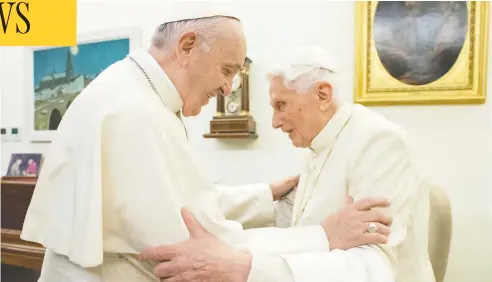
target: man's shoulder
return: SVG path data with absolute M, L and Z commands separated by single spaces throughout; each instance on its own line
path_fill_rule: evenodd
M 134 69 L 128 63 L 126 60 L 121 60 L 111 64 L 94 78 L 82 91 L 77 98 L 79 100 L 104 99 L 116 99 L 127 98 L 130 96 L 138 96 L 138 93 L 142 91 L 140 84 L 140 78 L 134 75 Z
M 177 115 L 168 108 L 164 106 L 158 98 L 155 101 L 151 99 L 140 99 L 130 98 L 102 114 L 100 122 L 104 132 L 108 131 L 125 132 L 132 132 L 141 136 L 151 136 L 165 138 L 176 138 L 184 130 L 182 124 Z
M 401 126 L 395 122 L 390 120 L 381 114 L 375 111 L 358 104 L 354 106 L 356 107 L 355 112 L 353 118 L 354 123 L 352 129 L 355 135 L 362 140 L 370 140 L 378 136 L 384 136 L 396 138 L 406 139 L 408 134 L 406 130 Z
M 124 67 L 121 62 L 115 62 L 103 71 L 88 84 L 85 87 L 76 97 L 70 105 L 65 114 L 78 116 L 82 115 L 88 117 L 92 114 L 112 108 L 127 97 L 126 93 L 130 91 L 131 87 L 131 81 L 122 77 L 124 74 Z
M 163 105 L 158 96 L 142 87 L 140 81 L 132 75 L 132 70 L 126 62 L 120 61 L 113 64 L 106 69 L 81 92 L 74 100 L 64 115 L 61 122 L 55 139 L 60 140 L 59 144 L 64 144 L 68 146 L 73 143 L 79 145 L 79 140 L 86 140 L 88 144 L 91 140 L 100 140 L 104 130 L 110 129 L 112 130 L 126 128 L 130 130 L 134 130 L 136 134 L 146 131 L 158 131 L 179 132 L 181 124 L 175 113 Z
M 379 113 L 362 106 L 358 105 L 353 118 L 354 123 L 350 126 L 352 127 L 351 134 L 347 134 L 347 139 L 349 144 L 348 151 L 349 159 L 352 164 L 359 164 L 363 159 L 367 163 L 372 164 L 368 167 L 378 164 L 382 164 L 391 160 L 399 159 L 399 160 L 418 165 L 416 157 L 417 149 L 412 139 L 404 128 L 398 124 L 390 120 Z
M 414 150 L 413 146 L 406 130 L 401 126 L 396 123 L 389 120 L 379 113 L 360 105 L 357 105 L 345 138 L 347 141 L 348 150 L 354 158 L 358 158 L 362 155 L 372 154 L 374 155 L 383 154 L 391 149 L 405 150 L 410 152 Z
M 179 121 L 178 117 L 169 109 L 157 102 L 155 103 L 150 103 L 142 99 L 130 99 L 112 108 L 102 115 L 103 122 L 110 120 L 128 121 L 130 126 L 130 124 L 139 124 L 138 126 L 142 129 L 151 127 L 158 124 L 160 128 L 169 128 L 173 123 L 173 121 Z
M 107 68 L 81 92 L 71 105 L 67 112 L 77 117 L 83 117 L 97 121 L 103 122 L 109 117 L 116 117 L 121 118 L 130 117 L 136 120 L 145 120 L 150 121 L 158 115 L 171 116 L 171 112 L 166 110 L 154 93 L 147 93 L 146 90 L 141 88 L 139 81 L 132 76 L 131 69 L 126 65 L 124 61 L 118 61 Z

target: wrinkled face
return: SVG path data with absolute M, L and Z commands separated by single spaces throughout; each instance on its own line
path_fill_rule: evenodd
M 183 85 L 180 92 L 184 101 L 183 111 L 183 115 L 188 116 L 194 116 L 199 114 L 202 106 L 207 105 L 210 99 L 219 95 L 229 95 L 231 90 L 232 79 L 240 70 L 244 62 L 246 54 L 246 45 L 242 30 L 238 22 L 230 20 L 224 20 L 223 32 L 210 45 L 210 51 L 200 49 L 200 45 L 205 39 L 193 33 L 189 33 L 183 37 L 180 43 L 180 48 L 178 59 L 182 67 L 183 75 Z
M 322 129 L 330 117 L 329 112 L 331 105 L 331 87 L 327 84 L 317 84 L 305 93 L 296 93 L 295 88 L 287 88 L 284 84 L 282 78 L 277 78 L 272 80 L 270 87 L 270 102 L 273 109 L 272 127 L 279 128 L 288 135 L 295 147 L 308 147 L 316 136 Z

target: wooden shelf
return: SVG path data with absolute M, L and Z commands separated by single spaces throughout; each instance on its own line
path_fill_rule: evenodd
M 242 116 L 215 116 L 211 122 L 210 120 L 210 132 L 203 135 L 206 138 L 214 138 L 237 139 L 256 139 L 259 137 L 256 133 L 256 123 L 252 116 L 246 115 Z
M 9 274 L 6 274 L 6 281 L 17 281 L 21 282 L 36 281 L 39 277 L 39 271 L 42 267 L 45 251 L 43 246 L 35 243 L 22 240 L 20 236 L 25 217 L 27 211 L 38 179 L 34 177 L 2 177 L 1 182 L 1 255 L 2 270 L 5 268 Z M 15 277 L 16 280 L 10 280 L 10 277 Z
M 20 238 L 20 231 L 16 230 L 5 229 L 1 228 L 1 252 L 2 264 L 5 264 L 23 267 L 33 269 L 41 269 L 45 252 L 44 246 L 30 242 L 25 241 Z
M 7 176 L 3 176 L 1 179 L 1 183 L 2 185 L 6 184 L 23 185 L 31 185 L 36 184 L 38 178 L 36 177 L 17 177 Z
M 251 133 L 247 132 L 244 133 L 240 132 L 233 133 L 235 132 L 227 133 L 224 132 L 220 133 L 212 133 L 204 134 L 203 136 L 206 138 L 218 138 L 225 139 L 223 138 L 236 139 L 257 139 L 258 137 L 259 136 L 255 133 Z

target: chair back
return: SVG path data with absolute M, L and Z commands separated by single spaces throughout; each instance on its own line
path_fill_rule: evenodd
M 429 254 L 436 281 L 437 282 L 443 282 L 445 276 L 450 248 L 452 233 L 452 210 L 449 198 L 442 188 L 434 185 L 430 187 L 430 209 L 429 232 Z

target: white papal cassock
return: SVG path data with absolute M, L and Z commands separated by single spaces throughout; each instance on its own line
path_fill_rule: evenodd
M 385 212 L 391 214 L 394 219 L 388 244 L 362 246 L 343 251 L 317 252 L 281 256 L 292 273 L 288 276 L 283 272 L 272 269 L 269 281 L 294 281 L 381 282 L 431 282 L 435 280 L 428 252 L 429 197 L 428 184 L 412 156 L 412 151 L 404 131 L 400 127 L 374 112 L 360 105 L 343 104 L 311 144 L 311 154 L 302 173 L 293 206 L 290 226 L 299 226 L 315 224 L 323 220 L 328 215 L 337 211 L 345 206 L 347 194 L 357 200 L 370 196 L 379 196 L 388 197 L 393 204 Z M 286 208 L 282 206 L 284 217 L 290 217 Z M 279 260 L 272 256 L 271 260 Z
M 21 236 L 25 240 L 37 242 L 48 248 L 40 282 L 90 281 L 160 281 L 152 275 L 152 265 L 135 260 L 135 254 L 148 247 L 180 242 L 188 238 L 189 234 L 181 218 L 180 207 L 188 207 L 208 230 L 233 246 L 253 253 L 253 272 L 266 274 L 272 266 L 262 263 L 263 253 L 282 254 L 304 251 L 321 251 L 330 249 L 325 234 L 320 225 L 292 229 L 264 228 L 244 231 L 240 222 L 225 220 L 224 214 L 230 219 L 236 219 L 249 226 L 266 226 L 274 221 L 271 191 L 267 185 L 259 184 L 221 192 L 201 172 L 191 154 L 183 124 L 177 115 L 183 104 L 180 96 L 156 61 L 144 50 L 136 50 L 129 55 L 134 59 L 126 58 L 112 65 L 89 84 L 71 105 L 60 124 L 57 134 L 48 153 L 27 214 Z M 265 281 L 262 275 L 257 275 L 251 282 Z M 149 78 L 155 87 L 155 91 L 150 85 Z

